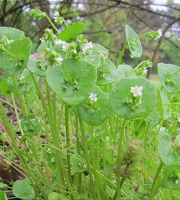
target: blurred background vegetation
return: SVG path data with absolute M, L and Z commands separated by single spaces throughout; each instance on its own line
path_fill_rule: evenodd
M 125 42 L 124 28 L 126 23 L 133 28 L 138 34 L 141 34 L 151 30 L 163 29 L 163 35 L 162 39 L 148 42 L 142 41 L 143 48 L 144 50 L 143 57 L 139 59 L 132 59 L 128 51 L 125 54 L 123 62 L 129 64 L 134 67 L 142 60 L 149 60 L 153 62 L 153 66 L 152 73 L 156 73 L 157 71 L 156 63 L 161 62 L 174 64 L 179 66 L 180 58 L 180 0 L 102 0 L 0 0 L 0 25 L 12 27 L 20 29 L 24 31 L 27 37 L 30 37 L 33 42 L 33 51 L 35 51 L 40 42 L 39 39 L 43 34 L 45 29 L 51 27 L 46 19 L 39 21 L 34 21 L 29 12 L 30 8 L 37 8 L 44 12 L 46 12 L 53 21 L 53 14 L 57 11 L 66 19 L 69 25 L 78 21 L 85 23 L 87 28 L 85 32 L 83 33 L 88 40 L 95 43 L 99 43 L 109 49 L 110 53 L 110 58 L 115 61 L 117 58 Z M 61 32 L 65 27 L 58 27 Z

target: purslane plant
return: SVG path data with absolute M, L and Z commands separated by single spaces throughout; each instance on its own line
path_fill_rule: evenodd
M 180 173 L 179 150 L 180 140 L 178 134 L 179 128 L 180 68 L 174 65 L 159 63 L 158 72 L 161 84 L 160 88 L 155 88 L 153 83 L 145 78 L 148 68 L 153 64 L 149 61 L 143 61 L 134 68 L 126 64 L 122 64 L 122 58 L 127 47 L 129 48 L 132 57 L 139 57 L 143 54 L 140 39 L 157 39 L 162 36 L 161 30 L 148 32 L 138 37 L 132 28 L 126 25 L 125 32 L 127 40 L 115 65 L 108 57 L 108 50 L 103 46 L 87 41 L 82 33 L 86 28 L 84 24 L 78 22 L 69 26 L 59 13 L 55 13 L 54 20 L 56 24 L 66 26 L 61 33 L 55 25 L 46 14 L 38 10 L 31 10 L 31 14 L 34 18 L 39 20 L 46 17 L 54 29 L 46 29 L 40 45 L 35 53 L 31 54 L 31 42 L 29 38 L 25 37 L 22 31 L 12 28 L 0 27 L 0 66 L 3 72 L 0 84 L 1 94 L 6 96 L 10 95 L 12 99 L 12 106 L 15 111 L 17 122 L 16 127 L 9 121 L 4 104 L 4 99 L 0 100 L 0 118 L 6 128 L 6 140 L 10 142 L 13 154 L 17 156 L 20 162 L 19 168 L 28 177 L 24 180 L 17 180 L 12 187 L 13 194 L 20 199 L 43 199 L 47 200 L 70 199 L 99 199 L 163 199 L 163 196 L 170 199 L 179 193 L 169 194 L 165 188 L 176 190 L 180 189 Z M 13 164 L 13 160 L 9 159 L 4 149 L 3 159 Z M 6 199 L 5 193 L 1 191 L 2 198 Z M 21 135 L 17 135 L 17 128 Z M 18 115 L 21 110 L 22 116 Z

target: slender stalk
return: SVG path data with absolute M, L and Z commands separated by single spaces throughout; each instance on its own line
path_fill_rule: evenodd
M 89 173 L 91 184 L 93 188 L 94 184 L 92 172 L 90 162 L 88 153 L 86 143 L 85 131 L 83 121 L 82 119 L 80 110 L 78 106 L 77 105 L 77 109 L 79 120 L 80 126 L 82 137 L 83 143 L 83 147 L 85 155 L 85 159 L 86 159 L 87 166 Z M 96 196 L 94 190 L 93 193 L 93 198 L 96 199 Z
M 120 188 L 121 190 L 121 183 L 120 179 L 121 167 L 120 165 L 121 161 L 122 145 L 124 135 L 126 120 L 125 122 L 125 118 L 122 123 L 121 132 L 120 131 L 119 141 L 118 150 L 117 165 L 117 199 L 119 200 L 121 195 Z
M 121 179 L 120 186 L 119 190 L 121 190 L 122 187 L 125 181 L 126 177 L 124 177 Z M 113 200 L 116 200 L 117 196 L 117 192 L 118 194 L 117 190 L 113 198 Z M 118 198 L 118 200 L 119 200 L 119 199 Z
M 174 76 L 179 72 L 180 72 L 180 70 L 179 68 L 176 72 L 171 75 L 169 79 L 170 79 Z
M 9 51 L 4 47 L 0 44 L 0 49 L 1 49 L 9 55 L 14 58 L 18 60 L 19 60 L 21 59 L 14 54 Z
M 152 186 L 150 192 L 151 190 L 151 195 L 152 195 L 150 199 L 151 200 L 154 198 L 154 189 L 158 178 L 160 174 L 161 170 L 162 169 L 164 164 L 161 162 L 157 170 L 155 177 L 153 181 Z
M 27 115 L 26 114 L 24 107 L 23 102 L 18 89 L 15 79 L 13 77 L 13 82 L 16 92 L 17 96 L 21 109 L 23 116 Z
M 47 14 L 46 13 L 46 17 L 48 21 L 57 33 L 59 33 L 58 29 L 57 29 Z
M 118 68 L 118 67 L 121 62 L 123 56 L 126 48 L 128 45 L 128 43 L 126 42 L 123 47 L 122 51 L 120 53 L 119 57 L 117 61 L 116 68 Z
M 71 170 L 70 157 L 70 138 L 69 123 L 69 110 L 68 105 L 65 105 L 65 121 L 66 133 L 66 137 L 67 153 L 67 163 L 68 173 L 69 181 L 72 182 L 71 174 Z

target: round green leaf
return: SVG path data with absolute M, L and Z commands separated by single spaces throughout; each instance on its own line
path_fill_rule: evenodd
M 123 72 L 122 74 L 121 70 L 117 69 L 116 68 L 114 64 L 113 64 L 111 60 L 104 60 L 103 62 L 103 66 L 98 67 L 97 76 L 98 76 L 97 81 L 97 85 L 106 85 L 114 82 L 123 77 Z
M 46 49 L 48 47 L 46 43 L 44 42 L 42 43 L 38 46 L 38 47 L 36 52 L 39 53 L 43 52 L 45 47 Z
M 92 89 L 91 92 L 94 96 L 96 93 L 97 101 L 98 102 L 94 102 L 89 99 L 89 98 L 82 104 L 80 108 L 83 120 L 87 122 L 89 124 L 93 125 L 97 125 L 103 123 L 108 117 L 111 114 L 112 110 L 109 103 L 109 94 L 107 93 L 102 92 L 100 88 L 96 87 Z
M 135 40 L 139 37 L 132 28 L 127 25 L 125 27 L 125 31 L 126 37 L 128 44 L 131 54 L 132 57 L 141 57 L 142 53 L 142 48 L 141 43 L 139 39 L 137 40 Z
M 46 70 L 40 68 L 38 63 L 38 59 L 36 58 L 36 54 L 34 54 L 30 56 L 27 64 L 27 68 L 33 73 L 38 76 L 45 77 L 46 75 Z
M 60 39 L 67 42 L 70 41 L 75 40 L 80 33 L 85 30 L 86 27 L 85 24 L 77 22 L 78 23 L 73 24 L 67 28 L 58 35 L 58 39 Z
M 21 31 L 17 29 L 8 27 L 0 27 L 0 41 L 4 35 L 5 36 L 10 40 L 11 38 L 12 40 L 23 39 L 25 37 L 24 32 Z
M 12 191 L 14 195 L 18 198 L 26 200 L 34 200 L 36 196 L 34 189 L 30 184 L 28 179 L 24 179 L 26 180 L 18 180 L 13 184 Z
M 160 138 L 160 139 L 158 147 L 158 152 L 160 157 L 162 161 L 165 165 L 176 165 L 180 166 L 180 152 L 175 150 L 175 148 L 174 150 L 171 144 L 171 139 L 169 135 L 162 135 Z
M 96 70 L 94 66 L 87 62 L 81 60 L 71 59 L 64 59 L 63 62 L 63 66 L 64 64 L 65 71 L 64 70 L 62 66 L 55 67 L 53 68 L 49 67 L 47 70 L 47 79 L 48 83 L 50 86 L 59 96 L 64 102 L 70 105 L 77 105 L 81 103 L 87 98 L 95 84 L 96 78 Z M 67 71 L 68 76 L 64 73 Z M 68 80 L 68 77 L 69 76 L 71 80 Z
M 152 111 L 156 103 L 156 96 L 153 83 L 144 78 L 131 78 L 133 79 L 127 78 L 123 78 L 116 82 L 117 83 L 112 84 L 112 87 L 110 91 L 110 105 L 111 105 L 114 112 L 119 116 L 126 119 L 139 118 L 146 116 Z M 141 104 L 139 104 L 133 111 L 131 108 L 127 103 L 127 99 L 132 99 L 131 87 L 135 87 L 133 86 L 143 86 Z
M 28 69 L 24 69 L 24 71 L 22 73 L 20 78 L 18 79 L 16 79 L 16 83 L 19 93 L 22 94 L 28 93 L 32 88 L 33 86 L 34 88 L 34 83 L 31 76 L 29 71 Z M 16 90 L 12 79 L 10 76 L 8 79 L 8 88 L 9 88 L 8 90 L 14 93 L 15 94 L 16 94 Z M 37 79 L 39 79 L 36 76 L 34 77 Z
M 84 57 L 80 60 L 83 60 L 88 62 L 97 68 L 100 66 L 100 57 L 97 55 L 89 55 Z
M 131 77 L 137 77 L 135 72 L 132 73 L 133 69 L 130 65 L 119 65 L 118 67 L 118 71 L 120 71 L 123 75 L 123 77 L 128 77 L 126 76 Z M 133 74 L 130 74 L 131 73 Z
M 92 51 L 92 55 L 99 55 L 99 51 L 100 53 L 101 51 L 106 53 L 107 58 L 108 56 L 108 50 L 104 47 L 101 45 L 93 43 Z
M 7 50 L 13 54 L 20 59 L 17 59 L 11 56 L 5 52 L 1 53 L 0 57 L 1 61 L 2 68 L 5 73 L 9 76 L 16 77 L 20 75 L 26 65 L 30 54 L 31 48 L 31 42 L 29 38 L 25 38 L 20 40 L 15 40 L 8 45 L 7 46 Z
M 180 91 L 180 68 L 178 66 L 170 64 L 159 63 L 158 66 L 158 73 L 161 83 L 166 90 L 170 93 L 179 93 Z M 177 72 L 179 73 L 176 73 Z
M 163 184 L 163 186 L 169 189 L 180 190 L 180 166 L 172 165 L 168 166 L 167 167 L 165 173 Z

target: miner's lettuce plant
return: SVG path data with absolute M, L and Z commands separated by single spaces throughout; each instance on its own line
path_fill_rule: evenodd
M 17 180 L 12 187 L 13 194 L 18 198 L 26 200 L 41 199 L 47 200 L 70 199 L 99 199 L 176 199 L 180 198 L 178 191 L 180 187 L 180 174 L 179 149 L 180 145 L 179 130 L 180 116 L 179 112 L 180 94 L 180 68 L 174 65 L 158 63 L 158 73 L 161 84 L 158 88 L 153 83 L 145 78 L 148 68 L 153 64 L 149 61 L 143 61 L 138 65 L 132 67 L 121 61 L 127 47 L 133 58 L 140 57 L 143 52 L 140 39 L 147 40 L 161 38 L 161 30 L 147 32 L 139 37 L 130 26 L 125 25 L 126 42 L 115 65 L 108 56 L 108 51 L 104 46 L 87 41 L 82 33 L 86 29 L 85 24 L 78 22 L 68 26 L 65 20 L 55 12 L 54 21 L 59 28 L 60 24 L 65 28 L 61 33 L 46 14 L 38 10 L 31 10 L 31 14 L 34 18 L 40 20 L 46 16 L 53 29 L 46 29 L 36 53 L 31 53 L 31 40 L 25 36 L 23 32 L 14 28 L 0 27 L 0 65 L 2 72 L 0 83 L 1 96 L 11 96 L 11 103 L 1 98 L 0 104 L 0 121 L 5 124 L 6 132 L 2 137 L 12 144 L 12 154 L 16 155 L 20 162 L 18 168 L 27 178 L 23 180 Z M 4 102 L 9 104 L 15 110 L 17 125 L 9 121 Z M 17 167 L 7 153 L 3 147 L 4 152 L 2 156 L 7 164 Z M 1 198 L 7 200 L 4 192 L 0 191 Z

